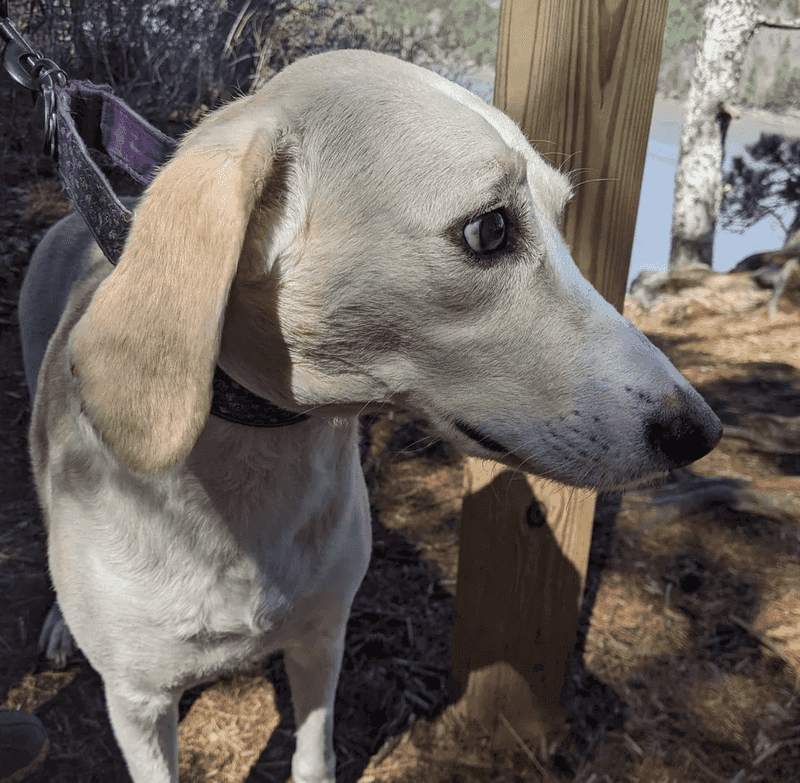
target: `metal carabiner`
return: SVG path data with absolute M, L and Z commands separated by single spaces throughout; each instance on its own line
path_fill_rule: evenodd
M 56 157 L 56 134 L 57 130 L 55 85 L 65 87 L 68 81 L 65 72 L 61 69 L 51 60 L 43 58 L 34 67 L 34 73 L 39 85 L 39 94 L 34 112 L 35 120 L 39 121 L 39 127 L 43 132 L 42 147 L 43 151 L 50 157 Z
M 39 88 L 38 82 L 32 72 L 36 64 L 42 57 L 25 44 L 12 39 L 8 43 L 3 52 L 3 65 L 10 76 L 21 85 L 32 92 L 36 92 Z
M 55 92 L 52 84 L 45 84 L 36 99 L 33 118 L 34 127 L 41 133 L 42 151 L 50 157 L 56 157 L 56 107 Z
M 0 0 L 0 35 L 7 42 L 2 55 L 3 66 L 12 78 L 25 88 L 38 95 L 36 102 L 35 117 L 40 123 L 43 133 L 43 151 L 53 157 L 56 150 L 56 112 L 55 85 L 66 86 L 68 77 L 58 65 L 30 47 L 8 18 L 7 0 Z

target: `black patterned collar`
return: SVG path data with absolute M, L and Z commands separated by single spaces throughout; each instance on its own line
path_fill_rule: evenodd
M 213 378 L 213 394 L 210 414 L 230 422 L 253 427 L 280 427 L 301 422 L 309 418 L 306 414 L 287 411 L 276 406 L 255 394 L 237 382 L 217 366 Z

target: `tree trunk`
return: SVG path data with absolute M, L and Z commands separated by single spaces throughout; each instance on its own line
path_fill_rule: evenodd
M 669 268 L 699 264 L 712 265 L 714 234 L 722 196 L 722 166 L 726 133 L 731 119 L 728 107 L 736 95 L 747 46 L 758 24 L 756 13 L 757 0 L 709 0 L 704 16 L 704 32 L 698 51 L 688 99 L 688 111 L 682 134 L 680 152 L 676 177 Z

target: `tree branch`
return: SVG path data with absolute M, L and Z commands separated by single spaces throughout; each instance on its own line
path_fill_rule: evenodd
M 756 18 L 756 26 L 765 27 L 780 29 L 795 30 L 800 30 L 800 18 L 791 19 L 778 17 L 769 17 L 760 13 Z

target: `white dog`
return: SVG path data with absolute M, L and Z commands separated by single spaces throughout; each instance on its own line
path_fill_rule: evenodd
M 541 159 L 509 117 L 441 77 L 396 59 L 362 51 L 340 51 L 303 59 L 278 75 L 257 94 L 239 99 L 204 119 L 186 138 L 143 196 L 118 268 L 104 261 L 75 216 L 53 227 L 32 259 L 20 307 L 28 382 L 36 395 L 30 435 L 35 479 L 49 534 L 49 564 L 58 599 L 46 630 L 51 656 L 67 649 L 69 630 L 104 682 L 112 724 L 135 783 L 177 781 L 177 703 L 184 689 L 284 650 L 298 730 L 292 770 L 295 783 L 333 781 L 332 715 L 348 611 L 371 556 L 369 510 L 357 449 L 357 413 L 374 406 L 401 405 L 417 410 L 464 452 L 581 486 L 607 487 L 651 478 L 704 456 L 721 437 L 720 421 L 660 351 L 598 295 L 579 273 L 557 229 L 570 192 L 569 181 Z M 309 414 L 304 421 L 274 429 L 245 426 L 208 415 L 215 364 L 252 392 L 285 410 Z

